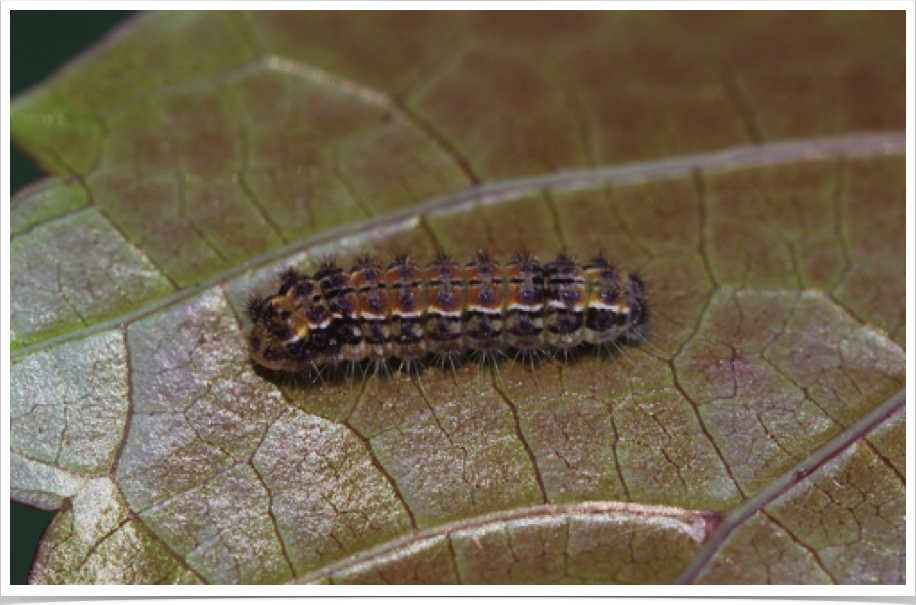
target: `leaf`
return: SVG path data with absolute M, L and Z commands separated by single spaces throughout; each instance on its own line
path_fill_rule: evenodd
M 16 141 L 54 176 L 16 195 L 12 211 L 11 488 L 16 501 L 60 511 L 42 541 L 31 580 L 36 583 L 465 582 L 575 582 L 904 583 L 904 29 L 902 15 L 890 13 L 177 13 L 147 14 L 13 104 L 11 126 Z M 421 259 L 444 246 L 462 258 L 482 246 L 504 256 L 524 245 L 545 257 L 565 244 L 584 256 L 603 248 L 620 263 L 647 275 L 654 316 L 649 340 L 611 355 L 583 354 L 570 363 L 504 364 L 483 373 L 476 366 L 322 383 L 278 381 L 252 367 L 245 346 L 244 298 L 271 285 L 278 265 L 310 267 L 330 252 L 348 264 L 359 252 L 390 253 L 408 246 Z

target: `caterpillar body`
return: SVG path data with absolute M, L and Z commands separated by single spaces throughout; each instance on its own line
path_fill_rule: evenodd
M 523 355 L 567 351 L 583 344 L 611 345 L 621 338 L 634 335 L 649 320 L 643 281 L 635 274 L 622 274 L 601 254 L 582 266 L 564 252 L 543 266 L 532 254 L 520 253 L 503 266 L 484 251 L 478 252 L 468 265 L 461 266 L 450 256 L 441 252 L 425 267 L 418 266 L 409 255 L 400 255 L 385 269 L 369 256 L 362 256 L 348 273 L 327 258 L 311 277 L 291 267 L 281 273 L 276 294 L 250 297 L 246 308 L 253 325 L 248 340 L 252 360 L 267 369 L 297 372 L 369 360 L 379 364 L 395 357 L 410 365 L 432 354 L 452 363 L 470 350 L 489 356 L 511 348 Z

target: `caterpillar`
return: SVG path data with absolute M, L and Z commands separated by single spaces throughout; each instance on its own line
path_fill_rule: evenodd
M 453 364 L 470 350 L 489 357 L 512 348 L 521 354 L 564 353 L 583 344 L 608 346 L 625 337 L 633 337 L 649 318 L 643 280 L 636 274 L 623 274 L 601 253 L 582 266 L 565 251 L 543 266 L 531 253 L 521 252 L 504 266 L 482 250 L 464 267 L 446 253 L 437 253 L 430 263 L 421 268 L 408 254 L 398 255 L 386 269 L 369 255 L 361 255 L 348 273 L 331 258 L 323 260 L 314 275 L 307 275 L 290 266 L 279 275 L 279 288 L 275 294 L 250 297 L 245 307 L 253 325 L 248 338 L 251 359 L 265 369 L 298 372 L 369 360 L 379 365 L 395 357 L 410 366 L 431 354 Z

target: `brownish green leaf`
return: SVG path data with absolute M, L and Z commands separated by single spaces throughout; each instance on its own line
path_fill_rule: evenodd
M 270 582 L 571 582 L 903 583 L 905 555 L 904 13 L 180 13 L 148 14 L 13 104 L 11 127 L 17 142 L 54 176 L 17 195 L 12 207 L 12 491 L 17 501 L 60 511 L 42 542 L 31 580 L 38 583 L 115 582 L 241 583 Z M 291 262 L 308 270 L 325 253 L 349 263 L 360 252 L 390 253 L 408 246 L 421 260 L 442 246 L 463 257 L 484 246 L 502 257 L 525 245 L 545 258 L 565 245 L 584 256 L 601 249 L 647 277 L 654 318 L 648 342 L 610 354 L 479 371 L 476 365 L 347 381 L 278 381 L 254 369 L 244 346 L 246 294 L 270 287 L 277 267 Z

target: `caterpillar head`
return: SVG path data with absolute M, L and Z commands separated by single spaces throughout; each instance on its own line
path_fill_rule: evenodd
M 311 363 L 309 352 L 310 329 L 309 323 L 305 321 L 294 296 L 279 294 L 263 298 L 251 298 L 246 306 L 253 325 L 248 340 L 251 358 L 258 364 L 271 370 L 297 371 Z

